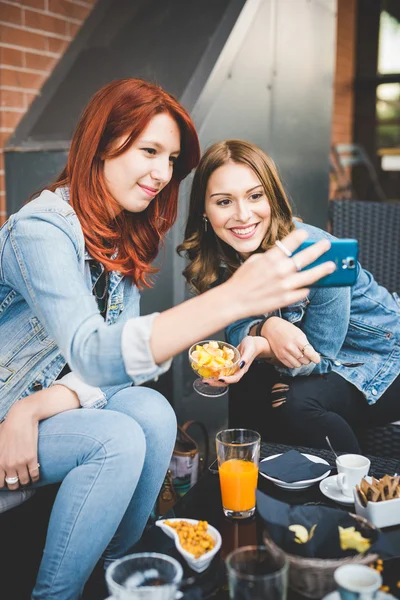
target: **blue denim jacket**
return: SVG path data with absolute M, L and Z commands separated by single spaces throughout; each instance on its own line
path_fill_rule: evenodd
M 391 294 L 374 280 L 373 276 L 358 263 L 357 268 L 357 279 L 354 287 L 320 288 L 312 288 L 308 298 L 270 314 L 279 316 L 299 327 L 305 334 L 308 340 L 319 353 L 334 358 L 342 362 L 364 362 L 364 365 L 353 369 L 334 365 L 331 361 L 324 359 L 318 365 L 312 364 L 294 369 L 283 367 L 275 367 L 283 374 L 293 376 L 326 373 L 333 370 L 357 387 L 364 395 L 369 404 L 374 404 L 387 389 L 400 373 L 400 302 L 397 294 Z M 252 326 L 260 321 L 263 317 L 259 316 L 234 322 L 226 330 L 227 340 L 235 346 L 247 335 Z M 307 231 L 311 240 L 326 238 L 334 239 L 329 233 L 307 224 L 296 222 L 296 227 Z
M 169 368 L 170 360 L 158 366 L 154 363 L 149 344 L 153 319 L 158 313 L 140 317 L 140 292 L 131 280 L 116 272 L 110 272 L 106 322 L 100 314 L 92 289 L 104 267 L 90 268 L 92 260 L 85 248 L 83 233 L 75 212 L 68 202 L 68 188 L 60 188 L 54 193 L 46 190 L 9 218 L 0 230 L 0 421 L 4 418 L 13 403 L 41 387 L 47 388 L 54 382 L 66 363 L 87 383 L 104 388 L 105 398 L 93 406 L 100 407 L 116 390 L 115 386 L 124 387 L 133 383 L 137 385 L 154 378 Z

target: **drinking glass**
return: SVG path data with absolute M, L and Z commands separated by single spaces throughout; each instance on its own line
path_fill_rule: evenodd
M 225 516 L 238 519 L 245 519 L 254 515 L 256 503 L 256 493 L 260 452 L 260 436 L 258 432 L 247 429 L 227 429 L 216 433 L 216 447 L 223 508 Z
M 171 557 L 160 553 L 138 553 L 129 555 L 121 559 L 115 561 L 107 568 L 105 576 L 109 592 L 111 596 L 109 600 L 174 600 L 177 595 L 177 591 L 182 579 L 183 573 L 182 567 L 178 561 Z
M 237 348 L 223 341 L 209 340 L 204 340 L 192 345 L 189 351 L 189 359 L 192 369 L 201 376 L 193 382 L 193 387 L 198 394 L 208 397 L 218 397 L 224 395 L 228 390 L 229 386 L 217 387 L 210 386 L 202 381 L 202 379 L 212 379 L 217 380 L 225 376 L 229 376 L 234 374 L 238 367 L 240 362 L 240 354 Z M 204 352 L 199 354 L 199 349 L 205 346 Z M 231 357 L 227 360 L 227 354 Z
M 267 548 L 262 546 L 245 546 L 237 549 L 230 553 L 226 560 L 228 579 L 230 600 L 286 600 L 287 596 L 288 580 L 288 561 L 282 554 L 276 557 L 271 555 Z

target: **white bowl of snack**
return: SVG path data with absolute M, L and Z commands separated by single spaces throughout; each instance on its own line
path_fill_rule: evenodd
M 172 518 L 158 520 L 155 524 L 163 530 L 169 537 L 173 538 L 177 549 L 189 565 L 191 569 L 199 573 L 204 571 L 209 565 L 214 557 L 220 549 L 222 541 L 219 531 L 207 523 L 207 521 L 202 521 L 191 519 Z
M 386 475 L 378 480 L 372 477 L 366 476 L 354 490 L 354 500 L 356 513 L 364 517 L 374 525 L 379 528 L 392 526 L 400 524 L 400 477 Z

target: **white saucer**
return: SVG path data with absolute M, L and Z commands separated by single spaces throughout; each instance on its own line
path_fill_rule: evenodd
M 376 600 L 395 600 L 395 597 L 390 594 L 380 591 L 379 590 L 377 596 Z M 322 598 L 322 600 L 342 600 L 338 591 L 333 591 L 327 595 Z
M 354 504 L 354 498 L 344 495 L 337 484 L 337 475 L 333 475 L 326 478 L 320 482 L 319 487 L 321 491 L 324 495 L 332 500 L 341 504 L 351 505 Z
M 261 475 L 279 487 L 290 490 L 299 490 L 304 489 L 310 487 L 319 481 L 323 479 L 328 476 L 331 470 L 327 461 L 317 456 L 304 453 L 300 453 L 304 456 L 313 462 L 318 463 L 322 463 L 328 465 L 328 470 L 323 474 L 316 478 L 312 479 L 293 482 L 289 483 L 275 478 L 265 474 L 260 471 L 260 475 Z M 275 455 L 264 458 L 261 462 L 273 459 L 281 456 L 281 453 Z

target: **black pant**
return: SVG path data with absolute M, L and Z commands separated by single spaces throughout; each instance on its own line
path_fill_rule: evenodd
M 328 435 L 334 448 L 345 452 L 359 453 L 360 449 L 356 434 L 358 428 L 368 424 L 383 425 L 400 419 L 400 375 L 374 405 L 369 405 L 361 392 L 353 385 L 336 373 L 303 377 L 282 377 L 268 364 L 254 363 L 249 371 L 238 384 L 230 385 L 229 412 L 229 427 L 248 427 L 259 431 L 264 439 L 277 442 L 319 448 L 327 448 L 325 436 Z

